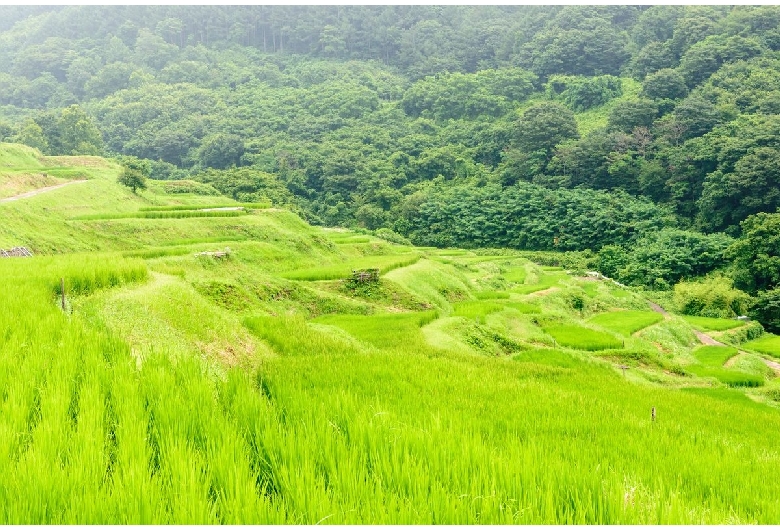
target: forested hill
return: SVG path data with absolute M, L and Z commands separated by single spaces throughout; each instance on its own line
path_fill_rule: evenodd
M 773 6 L 505 6 L 483 7 L 459 6 L 97 6 L 5 7 L 0 9 L 0 139 L 30 145 L 47 154 L 129 155 L 148 160 L 152 179 L 198 180 L 242 201 L 270 200 L 293 208 L 315 223 L 393 230 L 419 244 L 579 250 L 618 245 L 630 248 L 641 238 L 673 229 L 740 236 L 740 223 L 755 213 L 776 211 L 780 201 L 780 54 L 780 8 Z

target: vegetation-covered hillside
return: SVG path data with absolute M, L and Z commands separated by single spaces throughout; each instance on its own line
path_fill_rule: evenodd
M 156 180 L 187 180 L 186 189 L 220 193 L 242 202 L 270 202 L 292 209 L 312 224 L 390 231 L 419 245 L 585 251 L 591 266 L 621 282 L 669 292 L 677 283 L 716 274 L 750 298 L 745 303 L 687 309 L 700 316 L 750 314 L 770 329 L 780 329 L 776 235 L 779 151 L 780 8 L 773 6 L 501 6 L 495 7 L 437 6 L 69 6 L 65 7 L 4 7 L 0 38 L 0 138 L 37 148 L 47 155 L 134 155 Z
M 582 254 L 475 251 L 409 246 L 391 232 L 379 232 L 389 239 L 350 230 L 312 227 L 291 212 L 264 204 L 241 204 L 187 181 L 152 181 L 135 192 L 116 181 L 124 168 L 100 157 L 46 156 L 22 145 L 1 144 L 1 190 L 32 175 L 47 175 L 50 186 L 5 194 L 0 201 L 0 249 L 25 245 L 37 256 L 0 258 L 4 287 L 0 318 L 0 516 L 2 523 L 138 524 L 143 523 L 451 524 L 526 523 L 772 523 L 778 519 L 779 458 L 775 449 L 780 428 L 779 339 L 752 322 L 685 316 L 653 310 L 640 292 L 585 273 Z

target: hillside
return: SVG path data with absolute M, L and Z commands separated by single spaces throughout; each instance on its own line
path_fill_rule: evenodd
M 656 291 L 650 295 L 693 317 L 751 317 L 771 332 L 780 332 L 779 139 L 780 8 L 772 6 L 571 6 L 74 6 L 4 7 L 0 12 L 0 141 L 24 144 L 48 156 L 105 156 L 118 162 L 131 159 L 162 187 L 195 190 L 207 197 L 221 195 L 243 203 L 270 203 L 287 208 L 312 225 L 366 230 L 420 246 L 577 252 L 586 267 L 631 286 Z M 78 179 L 78 173 L 51 160 L 19 164 L 19 172 L 0 171 L 1 198 Z M 90 248 L 86 241 L 62 242 L 54 236 L 49 244 Z M 129 223 L 115 218 L 106 224 Z
M 778 337 L 768 334 L 750 343 L 761 327 L 733 320 L 697 318 L 654 312 L 641 292 L 586 274 L 573 254 L 416 247 L 349 230 L 313 227 L 279 205 L 237 203 L 224 197 L 180 192 L 190 183 L 154 182 L 136 195 L 116 182 L 120 165 L 100 158 L 46 157 L 22 146 L 5 144 L 0 147 L 0 166 L 10 175 L 34 172 L 87 181 L 0 204 L 0 248 L 25 245 L 36 257 L 0 259 L 0 275 L 5 283 L 0 315 L 0 521 L 6 523 L 155 524 L 277 523 L 384 524 L 632 524 L 770 523 L 777 521 L 780 469 L 775 440 L 780 424 L 780 385 L 767 360 L 780 356 Z M 379 269 L 378 281 L 353 277 L 354 270 Z M 703 332 L 727 345 L 702 347 L 696 332 Z

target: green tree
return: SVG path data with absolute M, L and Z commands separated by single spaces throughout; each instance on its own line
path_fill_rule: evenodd
M 768 331 L 776 334 L 780 333 L 780 287 L 772 290 L 760 292 L 754 300 L 752 305 L 748 313 L 750 317 L 760 322 L 764 327 Z
M 13 138 L 14 142 L 19 143 L 38 149 L 43 153 L 47 153 L 49 147 L 48 142 L 40 125 L 33 120 L 28 118 L 23 124 L 19 131 Z
M 635 127 L 645 127 L 649 128 L 653 123 L 658 114 L 658 107 L 653 101 L 646 99 L 637 99 L 617 102 L 610 111 L 608 117 L 608 128 L 612 130 L 616 130 L 628 133 L 632 132 Z
M 79 105 L 73 105 L 62 110 L 56 122 L 56 130 L 50 141 L 51 147 L 56 154 L 73 155 L 100 155 L 103 151 L 103 140 L 100 132 L 91 117 L 87 115 Z
M 119 183 L 132 189 L 133 193 L 137 193 L 138 189 L 142 190 L 146 189 L 146 181 L 151 173 L 150 165 L 148 160 L 140 159 L 136 157 L 127 156 L 122 158 L 120 162 L 122 167 L 118 179 Z
M 651 99 L 669 99 L 674 100 L 684 98 L 689 93 L 683 77 L 680 73 L 673 69 L 666 68 L 658 71 L 647 76 L 643 83 L 641 96 Z
M 516 146 L 526 153 L 532 153 L 536 151 L 544 151 L 547 162 L 551 158 L 554 147 L 565 140 L 579 138 L 576 120 L 572 111 L 559 103 L 553 102 L 542 102 L 535 105 L 526 110 L 516 122 Z
M 198 150 L 197 157 L 199 163 L 202 167 L 206 167 L 220 169 L 226 169 L 232 166 L 238 166 L 245 151 L 243 140 L 238 135 L 221 133 L 205 138 Z
M 780 287 L 780 213 L 760 213 L 749 217 L 741 223 L 742 235 L 728 248 L 728 256 L 733 262 L 733 276 L 737 286 L 750 292 L 771 290 Z

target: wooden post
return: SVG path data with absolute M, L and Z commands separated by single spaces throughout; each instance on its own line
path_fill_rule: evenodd
M 64 278 L 61 278 L 61 307 L 64 312 L 66 309 L 65 297 L 64 282 Z

